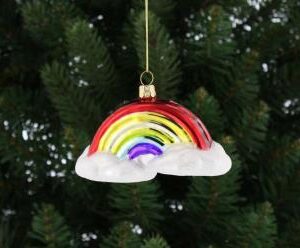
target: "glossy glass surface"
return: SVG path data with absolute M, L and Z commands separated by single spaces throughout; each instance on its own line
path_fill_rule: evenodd
M 94 138 L 89 150 L 89 155 L 93 154 L 98 151 L 108 152 L 116 155 L 122 159 L 134 159 L 141 155 L 151 154 L 157 156 L 162 154 L 166 146 L 173 144 L 188 143 L 192 143 L 197 144 L 198 148 L 206 150 L 210 148 L 212 140 L 206 128 L 199 118 L 187 109 L 180 105 L 172 101 L 166 101 L 152 99 L 148 100 L 138 100 L 121 107 L 111 114 L 102 124 L 99 128 Z

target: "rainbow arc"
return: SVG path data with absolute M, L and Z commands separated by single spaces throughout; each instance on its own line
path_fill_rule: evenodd
M 117 110 L 105 120 L 98 130 L 89 149 L 89 155 L 99 152 L 108 152 L 116 155 L 121 159 L 134 159 L 142 155 L 150 154 L 156 156 L 163 154 L 165 148 L 170 145 L 174 144 L 189 143 L 195 143 L 200 149 L 209 150 L 212 140 L 207 130 L 198 117 L 182 106 L 170 101 L 156 101 L 136 101 L 122 107 Z

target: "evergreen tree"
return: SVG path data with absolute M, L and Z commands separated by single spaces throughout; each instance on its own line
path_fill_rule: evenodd
M 124 101 L 137 98 L 139 73 L 144 69 L 144 12 L 142 0 L 122 1 L 93 0 L 89 1 L 32 0 L 14 1 L 0 1 L 0 247 L 8 248 L 33 247 L 64 248 L 68 247 L 151 248 L 201 248 L 216 247 L 245 248 L 281 248 L 300 247 L 300 144 L 299 140 L 300 86 L 300 21 L 299 0 L 257 1 L 161 0 L 149 1 L 149 27 L 150 69 L 154 73 L 158 96 L 165 99 L 172 99 L 184 105 L 200 116 L 215 140 L 221 143 L 232 158 L 233 166 L 228 174 L 218 177 L 177 177 L 160 175 L 150 182 L 134 184 L 114 184 L 90 182 L 75 175 L 74 169 L 76 158 L 90 142 L 99 125 L 111 111 Z

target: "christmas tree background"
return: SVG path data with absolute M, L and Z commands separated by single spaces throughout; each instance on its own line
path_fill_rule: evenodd
M 155 75 L 157 92 L 160 98 L 176 100 L 199 115 L 216 141 L 222 144 L 233 160 L 233 167 L 227 175 L 218 177 L 178 177 L 160 175 L 153 181 L 135 184 L 115 184 L 90 182 L 74 175 L 75 159 L 90 142 L 99 125 L 107 115 L 123 102 L 137 97 L 139 76 L 144 67 L 144 13 L 142 0 L 91 0 L 87 1 L 37 0 L 8 1 L 0 0 L 0 248 L 40 247 L 55 248 L 75 247 L 132 248 L 138 247 L 151 248 L 183 247 L 188 248 L 243 248 L 300 247 L 300 143 L 299 138 L 300 56 L 300 0 L 228 0 L 224 1 L 206 0 L 149 0 L 150 42 L 150 68 Z

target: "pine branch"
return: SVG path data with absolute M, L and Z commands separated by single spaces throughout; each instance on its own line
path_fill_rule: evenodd
M 215 91 L 217 96 L 220 100 L 220 102 L 229 119 L 234 119 L 238 117 L 242 118 L 242 115 L 245 110 L 251 111 L 251 107 L 257 100 L 259 92 L 259 86 L 257 81 L 257 77 L 256 73 L 258 68 L 259 62 L 259 56 L 255 51 L 245 55 L 233 62 L 232 66 L 230 68 L 231 73 L 225 78 L 226 80 L 219 84 L 220 83 L 215 84 Z
M 117 99 L 116 95 L 117 77 L 116 69 L 104 42 L 95 29 L 90 27 L 88 23 L 84 21 L 78 21 L 68 28 L 66 34 L 68 46 L 68 50 L 70 62 L 69 63 L 73 77 L 74 83 L 83 86 L 87 86 L 87 90 L 97 103 L 98 102 L 105 106 L 107 111 L 114 107 L 116 103 L 113 99 Z
M 143 230 L 143 228 L 147 229 L 152 228 L 150 229 L 156 228 L 158 224 L 163 218 L 161 214 L 163 206 L 159 203 L 158 199 L 159 195 L 159 190 L 158 186 L 156 182 L 144 182 L 137 184 L 128 184 L 112 185 L 112 190 L 109 196 L 110 204 L 114 211 L 113 219 L 122 221 L 125 220 L 140 225 Z
M 263 160 L 265 166 L 269 173 L 274 173 L 278 176 L 289 176 L 293 175 L 295 171 L 298 167 L 298 163 L 300 158 L 300 142 L 298 139 L 294 140 L 290 137 L 286 135 L 282 136 L 274 136 L 268 137 L 267 141 L 267 145 L 261 155 L 262 156 L 261 160 Z
M 263 247 L 266 248 L 270 248 L 275 247 L 275 238 L 277 226 L 276 225 L 272 207 L 270 203 L 264 203 L 255 210 L 249 210 L 248 212 L 244 212 L 242 216 L 237 220 L 236 230 L 234 230 L 233 241 L 229 243 L 228 247 L 232 247 L 233 248 L 237 247 L 244 248 L 259 248 Z
M 250 109 L 251 104 L 254 103 L 257 98 L 259 90 L 256 73 L 258 68 L 258 53 L 254 51 L 241 56 L 236 53 L 236 42 L 232 36 L 233 32 L 232 23 L 230 20 L 230 15 L 220 6 L 214 5 L 192 18 L 188 20 L 189 32 L 186 41 L 188 51 L 187 58 L 187 62 L 189 73 L 197 75 L 196 81 L 207 84 L 208 91 L 213 93 L 220 103 L 228 119 L 233 119 L 239 117 L 241 118 L 242 112 L 246 109 Z
M 254 159 L 257 154 L 264 144 L 266 135 L 269 118 L 269 108 L 264 102 L 260 102 L 257 107 L 249 111 L 245 111 L 241 119 L 236 119 L 232 127 L 232 131 L 236 141 L 237 141 L 237 146 L 240 154 L 250 159 Z
M 188 26 L 190 27 L 186 42 L 189 53 L 188 54 L 189 61 L 191 61 L 193 66 L 206 66 L 212 72 L 226 75 L 227 66 L 234 54 L 235 44 L 231 37 L 232 31 L 232 25 L 229 19 L 229 14 L 225 12 L 221 6 L 214 5 L 205 10 L 201 10 L 200 13 L 188 20 Z M 209 75 L 213 77 L 215 75 Z
M 110 235 L 104 238 L 99 247 L 102 248 L 139 248 L 141 247 L 141 243 L 140 239 L 138 235 L 133 233 L 132 228 L 133 228 L 132 224 L 131 224 L 127 222 L 123 222 L 112 229 Z
M 60 115 L 62 121 L 65 126 L 70 126 L 81 133 L 86 135 L 93 132 L 95 127 L 99 124 L 99 119 L 101 118 L 99 108 L 93 99 L 82 90 L 71 82 L 66 70 L 63 66 L 55 62 L 50 65 L 45 66 L 42 71 L 42 78 L 45 85 L 49 93 L 51 100 L 58 111 Z
M 24 89 L 20 87 L 11 87 L 2 91 L 0 95 L 0 151 L 1 155 L 0 162 L 10 162 L 9 170 L 13 175 L 18 174 L 22 177 L 24 176 L 25 165 L 30 161 L 31 165 L 35 164 L 46 164 L 46 162 L 49 158 L 49 146 L 54 145 L 58 148 L 59 139 L 56 134 L 60 131 L 55 125 L 56 121 L 55 116 L 50 116 L 49 113 L 53 113 L 53 109 L 49 106 L 49 102 L 45 98 L 45 92 L 38 90 L 35 91 Z M 45 167 L 37 166 L 38 167 L 32 166 L 31 170 L 45 171 Z M 52 121 L 53 125 L 48 124 Z M 45 106 L 41 109 L 39 106 Z
M 32 224 L 32 229 L 30 233 L 29 231 L 29 236 L 32 241 L 33 245 L 38 245 L 34 247 L 58 248 L 63 247 L 71 247 L 71 233 L 68 226 L 65 223 L 64 219 L 55 209 L 52 205 L 42 204 L 40 208 L 36 212 L 35 216 L 33 217 Z
M 170 247 L 164 239 L 159 236 L 155 236 L 157 237 L 148 238 L 150 239 L 145 240 L 143 245 L 140 247 L 145 248 L 168 248 Z
M 191 110 L 192 111 L 198 115 L 199 115 L 201 119 L 212 135 L 214 137 L 220 137 L 224 130 L 226 121 L 221 110 L 218 102 L 213 96 L 209 95 L 207 91 L 202 87 L 201 87 L 190 96 L 188 101 L 187 104 Z
M 159 17 L 164 23 L 169 23 L 172 21 L 174 21 L 174 11 L 176 4 L 177 3 L 171 0 L 161 0 L 159 1 L 149 1 L 149 10 Z M 133 6 L 139 11 L 145 10 L 144 9 L 144 1 L 136 0 L 134 0 L 132 6 Z
M 268 104 L 269 104 L 272 110 L 272 114 L 274 119 L 276 119 L 275 125 L 277 130 L 281 130 L 283 131 L 288 130 L 296 136 L 300 131 L 300 126 L 296 124 L 299 117 L 300 104 L 299 100 L 300 85 L 298 80 L 300 76 L 300 72 L 298 70 L 300 63 L 298 57 L 293 61 L 286 62 L 281 66 L 278 61 L 275 65 L 275 63 L 268 63 L 268 71 L 263 74 L 261 78 L 262 86 L 262 91 Z M 294 54 L 294 50 L 292 53 Z M 272 92 L 270 95 L 270 91 Z
M 227 151 L 233 162 L 233 166 L 230 172 L 223 176 L 217 177 L 194 177 L 187 196 L 187 221 L 191 227 L 197 238 L 213 244 L 220 242 L 222 243 L 230 229 L 229 216 L 237 214 L 237 204 L 241 199 L 238 194 L 239 186 L 238 179 L 239 181 L 240 162 L 232 138 L 226 136 L 221 143 L 225 146 L 225 150 Z M 217 236 L 219 240 L 215 240 Z
M 67 1 L 62 1 L 56 0 L 52 1 L 48 0 L 36 0 L 25 2 L 22 6 L 22 14 L 24 19 L 25 27 L 29 32 L 32 37 L 40 44 L 42 44 L 50 48 L 54 48 L 54 51 L 60 51 L 61 44 L 64 40 L 64 35 L 63 35 L 65 27 L 70 21 L 76 19 L 81 13 L 74 6 L 74 5 Z
M 299 140 L 294 140 L 287 136 L 273 136 L 268 139 L 266 147 L 260 156 L 260 161 L 264 161 L 258 167 L 258 174 L 261 188 L 264 199 L 272 202 L 275 208 L 277 214 L 280 219 L 289 222 L 290 216 L 299 216 L 300 201 L 298 197 L 300 184 L 299 175 L 300 171 L 299 167 L 300 157 L 300 144 Z
M 172 40 L 164 26 L 160 22 L 159 18 L 155 16 L 152 12 L 149 12 L 149 57 L 149 63 L 150 71 L 154 72 L 155 78 L 155 83 L 158 92 L 161 97 L 166 98 L 170 98 L 176 96 L 178 91 L 178 87 L 181 81 L 181 72 L 179 55 L 173 40 Z M 139 60 L 140 71 L 143 71 L 145 67 L 145 43 L 144 12 L 141 12 L 138 16 L 134 22 L 135 44 Z

